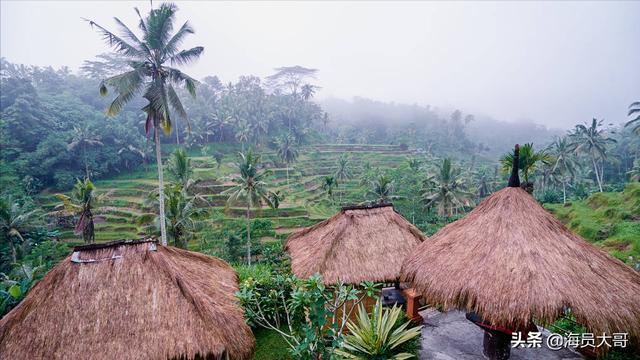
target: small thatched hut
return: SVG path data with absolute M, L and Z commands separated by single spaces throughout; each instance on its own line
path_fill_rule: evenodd
M 414 250 L 403 265 L 403 280 L 411 282 L 416 290 L 429 302 L 443 305 L 447 308 L 455 307 L 476 313 L 487 323 L 512 329 L 526 328 L 534 320 L 550 323 L 563 313 L 566 308 L 570 308 L 577 320 L 595 333 L 627 332 L 638 340 L 640 336 L 640 275 L 622 262 L 574 234 L 552 215 L 539 205 L 533 197 L 519 186 L 518 173 L 516 168 L 510 180 L 510 186 L 489 196 L 464 218 L 446 226 Z
M 117 242 L 76 247 L 74 253 L 55 267 L 31 289 L 26 298 L 0 321 L 0 359 L 173 359 L 251 359 L 255 343 L 251 330 L 245 323 L 242 310 L 236 302 L 237 274 L 228 264 L 216 258 L 171 247 L 158 246 L 155 241 Z
M 396 212 L 391 204 L 379 204 L 379 205 L 344 207 L 339 213 L 328 219 L 313 226 L 291 234 L 285 245 L 285 250 L 291 255 L 293 272 L 297 277 L 306 278 L 316 273 L 321 273 L 326 284 L 346 283 L 357 284 L 363 281 L 396 281 L 399 277 L 403 260 L 426 238 L 418 229 Z

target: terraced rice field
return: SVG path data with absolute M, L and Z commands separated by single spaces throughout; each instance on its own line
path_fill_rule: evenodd
M 262 153 L 262 164 L 273 172 L 269 179 L 271 189 L 280 191 L 286 197 L 277 210 L 265 207 L 252 209 L 252 218 L 267 219 L 273 223 L 276 238 L 286 238 L 288 234 L 303 227 L 312 225 L 331 216 L 340 207 L 336 202 L 355 203 L 363 200 L 359 193 L 359 179 L 365 163 L 369 163 L 372 168 L 387 168 L 396 166 L 408 156 L 409 152 L 393 145 L 361 145 L 325 144 L 309 146 L 301 149 L 298 159 L 289 169 L 289 178 L 287 182 L 287 170 L 273 152 Z M 93 212 L 96 216 L 96 241 L 108 241 L 122 239 L 133 239 L 156 234 L 155 211 L 149 201 L 145 201 L 157 187 L 156 171 L 153 167 L 121 175 L 112 179 L 95 181 L 99 193 L 108 193 L 107 199 Z M 200 206 L 208 208 L 208 213 L 200 222 L 201 228 L 221 226 L 226 220 L 244 218 L 246 209 L 240 203 L 236 206 L 226 206 L 227 196 L 222 193 L 233 185 L 235 153 L 225 154 L 222 166 L 218 167 L 212 157 L 200 156 L 191 156 L 195 179 L 200 180 L 193 189 L 208 200 Z M 343 181 L 334 193 L 335 203 L 329 200 L 321 188 L 321 180 L 323 176 L 335 174 L 339 157 L 346 152 L 349 157 L 351 179 Z M 38 200 L 47 209 L 52 209 L 58 202 L 53 194 L 42 194 Z M 81 238 L 73 234 L 73 228 L 65 228 L 60 232 L 61 239 L 71 242 L 82 242 Z

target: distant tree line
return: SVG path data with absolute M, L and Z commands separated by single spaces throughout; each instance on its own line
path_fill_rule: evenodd
M 17 183 L 33 194 L 48 186 L 63 190 L 70 189 L 78 179 L 88 178 L 95 179 L 134 169 L 144 164 L 154 163 L 153 138 L 145 134 L 143 113 L 144 99 L 137 97 L 122 106 L 122 110 L 111 118 L 104 113 L 113 98 L 97 96 L 100 81 L 114 74 L 124 60 L 117 55 L 105 54 L 94 60 L 85 62 L 79 75 L 66 68 L 39 67 L 14 64 L 3 58 L 0 64 L 0 79 L 2 90 L 0 97 L 0 164 L 3 185 L 14 187 Z M 232 143 L 244 146 L 276 146 L 278 137 L 292 144 L 301 144 L 318 141 L 325 113 L 312 100 L 316 87 L 308 82 L 316 70 L 299 67 L 278 68 L 275 74 L 264 82 L 256 76 L 243 76 L 235 83 L 224 84 L 215 76 L 207 76 L 197 86 L 197 97 L 184 96 L 187 90 L 184 86 L 175 89 L 182 101 L 187 118 L 174 118 L 172 135 L 160 134 L 162 143 L 177 143 L 191 147 L 199 147 L 211 143 Z M 290 79 L 298 79 L 299 87 L 293 86 Z

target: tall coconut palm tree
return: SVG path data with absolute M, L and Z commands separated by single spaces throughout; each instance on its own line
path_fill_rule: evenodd
M 88 244 L 95 242 L 95 231 L 94 216 L 92 210 L 98 205 L 96 204 L 108 197 L 110 193 L 104 193 L 99 195 L 96 193 L 94 184 L 88 179 L 82 181 L 78 179 L 71 192 L 70 195 L 60 194 L 55 195 L 62 203 L 55 208 L 59 209 L 62 208 L 68 212 L 79 216 L 79 219 L 74 230 L 75 235 L 82 235 L 83 241 Z
M 85 167 L 85 178 L 90 179 L 90 174 L 87 153 L 87 147 L 104 146 L 99 136 L 95 132 L 94 130 L 85 125 L 86 126 L 74 126 L 70 143 L 66 146 L 68 151 L 72 151 L 77 148 L 81 148 Z
M 277 146 L 277 153 L 279 157 L 286 165 L 287 186 L 289 184 L 289 167 L 291 163 L 295 162 L 298 156 L 298 151 L 296 147 L 295 137 L 290 133 L 281 137 L 276 140 Z
M 392 198 L 394 198 L 393 194 L 395 190 L 395 184 L 392 178 L 385 174 L 381 174 L 373 180 L 370 184 L 369 195 L 373 196 L 375 201 L 381 204 L 389 202 Z
M 336 171 L 334 175 L 336 181 L 344 182 L 351 178 L 352 176 L 351 168 L 348 156 L 345 153 L 338 158 Z M 340 192 L 340 202 L 342 202 L 342 192 Z
M 424 191 L 422 196 L 426 203 L 427 207 L 437 205 L 437 211 L 439 216 L 452 216 L 457 209 L 466 206 L 471 206 L 472 202 L 473 194 L 467 191 L 467 187 L 464 181 L 460 170 L 454 167 L 450 159 L 444 159 L 437 173 L 428 176 L 424 182 Z
M 116 91 L 117 95 L 107 109 L 107 115 L 114 116 L 119 113 L 127 103 L 141 93 L 147 103 L 142 109 L 146 115 L 145 132 L 153 129 L 155 142 L 159 184 L 158 188 L 161 223 L 161 240 L 163 245 L 167 244 L 166 228 L 164 218 L 164 181 L 163 177 L 159 128 L 163 129 L 168 136 L 171 132 L 172 126 L 171 110 L 175 111 L 183 120 L 188 121 L 186 112 L 173 86 L 183 85 L 191 95 L 195 97 L 197 81 L 173 66 L 185 65 L 199 58 L 205 48 L 199 46 L 186 50 L 179 50 L 179 47 L 187 35 L 195 32 L 187 21 L 172 35 L 177 8 L 173 3 L 163 3 L 159 8 L 153 9 L 143 18 L 137 8 L 135 10 L 139 18 L 138 27 L 143 36 L 137 35 L 119 19 L 114 18 L 123 35 L 119 36 L 94 22 L 88 20 L 91 26 L 96 28 L 106 42 L 118 53 L 126 58 L 131 70 L 104 80 L 100 84 L 100 95 L 107 96 L 109 86 Z
M 10 197 L 0 197 L 0 231 L 2 234 L 2 238 L 6 241 L 10 251 L 12 262 L 15 263 L 17 259 L 17 253 L 14 241 L 24 242 L 24 234 L 32 228 L 36 221 L 37 211 L 29 208 L 26 204 L 22 204 Z
M 571 134 L 572 145 L 575 146 L 575 151 L 579 153 L 583 153 L 589 156 L 592 162 L 596 179 L 600 192 L 603 192 L 603 169 L 598 169 L 598 162 L 604 162 L 607 158 L 607 145 L 615 142 L 617 140 L 607 137 L 605 130 L 601 129 L 603 120 L 598 121 L 595 117 L 590 124 L 582 124 L 576 125 L 575 129 Z
M 254 155 L 252 149 L 244 153 L 239 154 L 240 159 L 237 165 L 239 173 L 233 180 L 236 185 L 222 193 L 229 195 L 227 202 L 227 206 L 234 204 L 242 200 L 246 201 L 246 218 L 247 240 L 247 262 L 251 266 L 251 208 L 264 202 L 272 207 L 269 188 L 265 180 L 270 172 L 258 169 L 260 162 L 260 155 Z
M 575 176 L 577 165 L 575 158 L 575 147 L 565 136 L 560 138 L 556 138 L 554 142 L 550 145 L 549 149 L 552 155 L 555 160 L 551 169 L 551 173 L 558 175 L 563 188 L 563 204 L 566 203 L 566 189 L 567 181 Z
M 636 101 L 638 102 L 633 102 L 629 107 L 628 116 L 636 116 L 635 118 L 629 121 L 625 124 L 625 127 L 630 127 L 634 133 L 640 135 L 640 101 Z
M 534 173 L 539 162 L 546 164 L 550 163 L 552 159 L 546 150 L 536 151 L 534 150 L 533 143 L 527 143 L 520 147 L 518 168 L 522 173 L 524 180 L 523 186 L 528 192 L 533 193 L 533 183 L 529 181 L 530 175 Z M 500 161 L 503 173 L 510 173 L 513 162 L 513 153 L 510 153 L 503 156 Z

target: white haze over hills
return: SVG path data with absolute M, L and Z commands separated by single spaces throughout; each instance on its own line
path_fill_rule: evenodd
M 317 98 L 329 102 L 331 98 L 352 99 L 359 96 L 383 101 L 435 107 L 444 116 L 455 109 L 476 115 L 476 127 L 487 117 L 513 122 L 533 122 L 564 130 L 595 117 L 618 124 L 626 120 L 627 105 L 640 99 L 640 20 L 640 2 L 386 2 L 382 1 L 366 2 L 245 2 L 178 1 L 180 21 L 189 20 L 197 31 L 183 46 L 203 45 L 206 50 L 200 61 L 188 67 L 188 72 L 198 78 L 217 74 L 223 82 L 235 81 L 241 75 L 267 76 L 278 66 L 299 65 L 320 69 L 317 84 L 323 86 Z M 82 62 L 106 50 L 106 46 L 82 18 L 89 18 L 111 29 L 116 30 L 112 17 L 117 16 L 132 27 L 136 22 L 134 5 L 147 12 L 149 1 L 46 1 L 2 1 L 0 54 L 11 62 L 78 69 Z
M 457 110 L 462 111 L 462 116 L 473 115 L 473 120 L 465 125 L 465 133 L 477 143 L 481 143 L 488 147 L 487 155 L 497 156 L 510 150 L 513 144 L 531 142 L 542 148 L 553 141 L 554 137 L 563 135 L 567 129 L 552 128 L 527 120 L 523 120 L 515 122 L 501 121 L 486 115 L 467 112 L 462 109 L 446 109 L 429 106 L 413 105 L 397 103 L 388 103 L 357 97 L 349 101 L 336 98 L 328 98 L 321 102 L 322 107 L 331 115 L 332 126 L 344 127 L 366 123 L 369 130 L 373 132 L 389 132 L 392 128 L 396 131 L 405 132 L 411 127 L 424 130 L 428 133 L 430 128 L 442 127 L 451 118 L 451 113 Z

